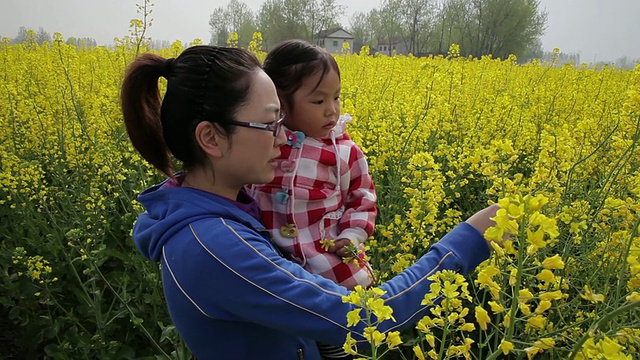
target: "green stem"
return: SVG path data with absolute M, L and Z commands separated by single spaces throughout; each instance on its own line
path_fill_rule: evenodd
M 449 315 L 449 303 L 447 300 L 447 305 L 445 311 L 445 315 L 444 319 L 445 321 L 445 325 L 443 329 L 443 335 L 441 341 L 440 351 L 439 352 L 438 359 L 443 359 L 444 352 L 445 350 L 448 331 L 449 325 L 448 319 Z
M 118 300 L 124 305 L 131 315 L 135 317 L 135 313 L 133 311 L 129 306 L 127 302 L 126 303 L 111 285 L 109 281 L 106 278 L 92 259 L 91 260 L 91 264 L 95 270 L 107 286 Z M 155 340 L 145 327 L 144 325 L 140 324 L 139 326 L 147 337 L 152 343 L 156 349 L 160 351 L 165 358 L 169 359 L 171 358 L 160 346 Z
M 518 257 L 517 268 L 516 283 L 513 288 L 511 305 L 510 310 L 509 327 L 505 336 L 505 340 L 511 341 L 514 331 L 515 326 L 516 314 L 518 306 L 519 296 L 519 292 L 522 280 L 522 273 L 523 261 L 525 250 L 525 241 L 519 241 Z M 524 221 L 520 224 L 524 226 Z

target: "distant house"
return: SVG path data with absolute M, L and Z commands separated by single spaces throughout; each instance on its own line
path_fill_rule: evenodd
M 341 28 L 335 28 L 331 29 L 322 30 L 315 35 L 317 45 L 318 45 L 324 48 L 330 53 L 338 54 L 342 52 L 343 47 L 343 43 L 348 43 L 351 50 L 354 51 L 353 47 L 354 37 L 348 32 Z
M 378 42 L 378 46 L 377 51 L 382 54 L 392 55 L 395 50 L 396 54 L 408 55 L 409 51 L 408 50 L 406 41 L 405 41 L 399 37 L 395 37 L 389 41 L 389 39 L 382 39 Z

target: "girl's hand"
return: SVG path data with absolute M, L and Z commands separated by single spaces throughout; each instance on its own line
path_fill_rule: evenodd
M 351 242 L 349 239 L 337 239 L 339 240 L 335 240 L 334 245 L 330 247 L 329 247 L 328 251 L 334 253 L 343 258 L 350 257 L 354 255 L 349 251 L 348 246 Z

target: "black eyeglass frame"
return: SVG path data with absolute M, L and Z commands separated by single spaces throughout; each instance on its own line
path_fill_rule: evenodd
M 237 121 L 233 120 L 229 122 L 232 125 L 262 130 L 268 131 L 272 132 L 273 136 L 277 137 L 280 130 L 285 117 L 284 113 L 281 113 L 280 118 L 273 123 L 267 124 L 264 123 L 246 122 Z

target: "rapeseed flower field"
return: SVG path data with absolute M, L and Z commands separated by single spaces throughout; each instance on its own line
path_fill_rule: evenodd
M 371 350 L 359 354 L 350 335 L 345 341 L 345 350 L 365 359 L 497 359 L 634 359 L 640 356 L 640 69 L 633 71 L 535 62 L 521 65 L 515 59 L 463 58 L 454 45 L 448 56 L 430 57 L 343 54 L 336 57 L 342 72 L 342 110 L 354 116 L 348 131 L 367 155 L 379 197 L 379 215 L 375 234 L 367 243 L 369 260 L 380 282 L 404 270 L 454 225 L 489 203 L 499 203 L 498 224 L 484 235 L 495 243 L 492 257 L 466 278 L 449 271 L 432 275 L 432 287 L 422 303 L 433 306 L 431 313 L 406 332 L 380 333 L 375 328 L 380 321 L 395 321 L 378 288 L 360 289 L 344 300 L 362 308 L 349 314 L 349 324 L 366 321 Z M 166 314 L 157 264 L 149 263 L 136 253 L 130 238 L 133 223 L 142 209 L 134 196 L 161 178 L 133 151 L 124 128 L 119 103 L 119 91 L 125 68 L 136 54 L 129 46 L 86 48 L 67 45 L 57 33 L 52 44 L 11 44 L 7 38 L 0 40 L 0 237 L 0 303 L 12 324 L 16 344 L 27 350 L 27 357 L 45 354 L 55 359 L 191 358 Z M 158 53 L 167 57 L 177 56 L 184 46 L 178 42 Z

